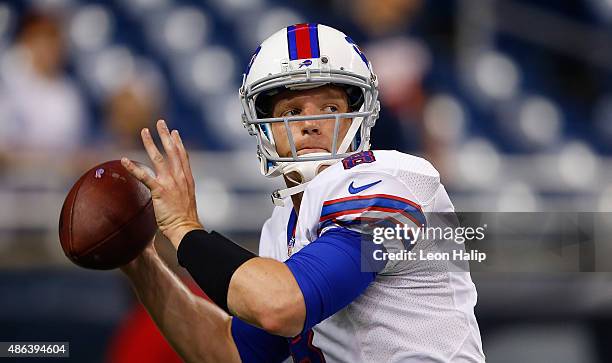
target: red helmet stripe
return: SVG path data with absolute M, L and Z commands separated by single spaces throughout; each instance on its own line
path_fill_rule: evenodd
M 308 24 L 297 24 L 295 31 L 296 35 L 297 51 L 298 59 L 312 58 L 310 40 L 310 36 Z

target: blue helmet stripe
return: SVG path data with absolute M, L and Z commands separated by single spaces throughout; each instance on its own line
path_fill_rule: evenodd
M 319 42 L 318 35 L 318 24 L 316 23 L 310 23 L 309 26 L 310 44 L 311 54 L 311 58 L 319 58 L 320 56 Z
M 288 46 L 289 56 L 290 60 L 294 60 L 298 59 L 297 46 L 295 30 L 295 25 L 290 25 L 292 26 L 287 27 L 287 36 Z

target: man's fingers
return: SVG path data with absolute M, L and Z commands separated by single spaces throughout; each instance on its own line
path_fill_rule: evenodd
M 189 158 L 179 133 L 178 130 L 174 130 L 172 133 L 173 140 L 177 148 L 178 154 L 185 177 L 189 186 L 190 192 L 194 192 L 195 188 L 195 185 L 192 172 L 190 166 Z
M 165 166 L 164 164 L 165 160 L 163 156 L 158 149 L 154 142 L 151 134 L 148 128 L 144 128 L 141 132 L 141 137 L 146 151 L 155 169 L 155 172 L 159 175 L 163 175 L 165 172 Z
M 138 166 L 126 157 L 121 158 L 121 164 L 137 179 L 147 186 L 151 191 L 157 186 L 157 182 L 154 177 L 149 174 L 145 169 Z
M 171 165 L 173 174 L 179 178 L 182 171 L 181 164 L 179 158 L 177 154 L 177 149 L 171 138 L 170 132 L 164 120 L 159 120 L 157 123 L 157 129 L 164 148 L 166 154 Z

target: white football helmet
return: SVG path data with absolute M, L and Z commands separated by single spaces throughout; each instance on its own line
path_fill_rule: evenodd
M 273 177 L 296 172 L 300 175 L 299 186 L 273 192 L 273 201 L 277 204 L 285 197 L 303 191 L 307 183 L 319 172 L 322 165 L 330 165 L 352 154 L 370 149 L 370 131 L 378 117 L 379 108 L 377 80 L 370 63 L 351 38 L 331 27 L 313 23 L 292 25 L 279 31 L 268 38 L 256 49 L 245 72 L 239 93 L 243 111 L 242 120 L 250 135 L 256 136 L 258 145 L 257 154 L 260 161 L 262 175 Z M 265 99 L 283 89 L 297 90 L 315 88 L 327 84 L 331 84 L 344 88 L 347 92 L 352 112 L 309 116 L 293 116 L 272 118 L 265 108 Z M 335 123 L 331 153 L 313 153 L 298 156 L 288 123 L 307 120 L 319 120 L 326 119 Z M 285 123 L 292 153 L 292 157 L 282 157 L 277 153 L 270 123 Z M 353 119 L 344 140 L 338 140 L 338 132 L 341 119 Z

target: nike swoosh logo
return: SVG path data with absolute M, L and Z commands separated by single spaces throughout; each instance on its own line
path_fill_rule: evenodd
M 373 186 L 383 181 L 381 180 L 371 183 L 358 187 L 354 187 L 354 181 L 350 183 L 348 190 L 350 194 L 356 194 Z

